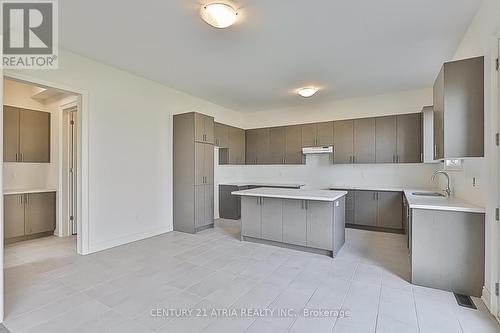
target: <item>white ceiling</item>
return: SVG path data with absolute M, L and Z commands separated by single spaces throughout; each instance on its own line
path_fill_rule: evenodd
M 241 18 L 237 25 L 223 30 L 212 28 L 202 21 L 198 13 L 200 4 L 195 1 L 177 0 L 147 0 L 135 1 L 113 0 L 65 0 L 59 2 L 61 43 L 64 48 L 156 81 L 237 111 L 254 111 L 292 106 L 298 103 L 315 103 L 338 97 L 368 95 L 423 87 L 432 84 L 442 63 L 452 56 L 482 0 L 256 0 L 235 2 L 240 9 Z M 293 89 L 313 83 L 324 89 L 311 99 L 303 99 L 293 94 Z

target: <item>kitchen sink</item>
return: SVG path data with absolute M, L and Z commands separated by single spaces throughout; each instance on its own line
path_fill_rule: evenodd
M 438 192 L 413 192 L 412 195 L 419 196 L 423 196 L 438 197 L 442 197 L 446 196 L 442 193 Z

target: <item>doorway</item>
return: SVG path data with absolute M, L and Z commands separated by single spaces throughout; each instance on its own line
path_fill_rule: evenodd
M 49 297 L 44 297 L 48 287 L 56 293 L 63 292 L 68 288 L 63 284 L 47 285 L 47 276 L 49 272 L 58 270 L 78 259 L 81 247 L 80 217 L 81 179 L 81 167 L 79 118 L 81 113 L 82 95 L 66 90 L 19 79 L 5 78 L 3 82 L 3 144 L 7 152 L 3 157 L 3 200 L 8 203 L 4 207 L 3 222 L 8 231 L 4 236 L 4 295 L 5 317 L 7 321 L 20 314 L 30 310 L 32 306 L 42 306 L 54 301 Z

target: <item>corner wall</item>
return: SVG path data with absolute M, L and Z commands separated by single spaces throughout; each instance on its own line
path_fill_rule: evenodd
M 494 220 L 494 210 L 497 206 L 498 194 L 498 149 L 494 144 L 494 135 L 498 130 L 498 104 L 497 95 L 500 88 L 497 84 L 497 73 L 495 69 L 495 60 L 498 56 L 498 41 L 500 37 L 500 0 L 484 0 L 462 40 L 452 60 L 467 58 L 484 55 L 485 59 L 485 158 L 479 159 L 465 160 L 463 171 L 452 174 L 452 183 L 455 189 L 456 195 L 482 206 L 486 207 L 485 250 L 485 289 L 483 293 L 483 299 L 492 312 L 496 314 L 498 301 L 494 294 L 494 285 L 498 278 L 498 249 L 499 233 L 497 224 Z M 477 177 L 478 183 L 476 187 L 472 186 L 472 177 Z

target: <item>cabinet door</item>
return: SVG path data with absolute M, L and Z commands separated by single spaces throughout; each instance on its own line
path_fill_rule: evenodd
M 4 105 L 3 110 L 3 126 L 4 130 L 3 137 L 3 143 L 4 149 L 3 154 L 4 162 L 18 162 L 19 144 L 19 111 L 17 108 Z
M 194 178 L 195 176 L 194 183 L 196 185 L 203 185 L 205 182 L 205 144 L 199 142 L 195 142 L 195 146 L 194 167 Z
M 403 229 L 403 217 L 402 196 L 401 192 L 378 192 L 377 196 L 378 198 L 378 215 L 377 226 L 381 227 L 397 229 Z
M 370 191 L 355 191 L 354 210 L 355 211 L 354 218 L 354 224 L 372 226 L 377 226 L 377 212 L 378 206 L 376 197 L 378 192 Z
M 241 129 L 234 127 L 229 127 L 229 164 L 239 165 L 240 164 L 245 164 L 245 131 Z
M 214 172 L 214 146 L 210 144 L 204 144 L 204 168 L 205 180 L 205 184 L 213 184 Z
M 197 185 L 195 186 L 194 187 L 194 224 L 195 228 L 201 227 L 205 225 L 205 185 Z
M 397 116 L 387 116 L 385 117 L 378 117 L 375 119 L 376 137 L 376 163 L 396 163 L 397 145 Z
M 261 215 L 262 213 L 262 226 L 261 230 L 263 239 L 264 239 L 282 242 L 282 225 L 283 201 L 282 199 L 268 198 L 262 198 Z
M 194 113 L 194 125 L 195 141 L 200 142 L 205 142 L 205 122 L 204 115 L 198 113 Z
M 219 214 L 220 218 L 231 219 L 237 220 L 240 219 L 240 211 L 239 202 L 240 198 L 237 196 L 231 194 L 231 192 L 239 190 L 238 186 L 228 185 L 219 185 Z
M 32 193 L 26 195 L 25 210 L 26 235 L 52 231 L 55 230 L 56 216 L 56 194 L 53 192 L 49 192 L 45 193 Z
M 285 154 L 285 127 L 274 127 L 269 129 L 269 164 L 284 164 Z
M 242 236 L 245 236 L 257 238 L 261 238 L 261 207 L 260 202 L 261 198 L 257 197 L 241 197 L 241 215 L 242 219 L 241 223 L 242 227 Z
M 307 215 L 307 229 L 306 236 L 307 240 L 306 242 L 307 246 L 320 249 L 333 250 L 333 206 L 332 202 L 311 201 L 307 201 L 306 209 Z
M 333 121 L 329 121 L 331 122 L 325 122 L 317 123 L 317 140 L 316 144 L 319 146 L 327 146 L 333 145 L 334 137 L 333 139 L 334 134 Z
M 214 125 L 215 137 L 214 144 L 219 147 L 222 148 L 229 148 L 229 126 L 219 123 L 215 122 Z
M 422 160 L 422 130 L 421 126 L 422 122 L 421 113 L 414 113 L 416 114 L 397 115 L 397 163 L 420 163 Z
M 288 199 L 283 201 L 283 221 L 282 225 L 283 231 L 283 242 L 285 243 L 303 246 L 306 246 L 306 234 L 307 230 L 306 223 L 306 219 L 305 200 L 294 200 Z
M 434 117 L 433 121 L 434 137 L 434 159 L 440 159 L 444 157 L 444 66 L 443 66 L 434 84 L 433 89 L 433 113 Z
M 20 119 L 19 140 L 20 153 L 22 162 L 45 163 L 50 163 L 50 113 L 46 112 L 36 111 L 21 109 L 19 115 Z
M 214 223 L 214 185 L 209 184 L 204 186 L 204 204 L 205 220 L 204 225 L 209 225 Z
M 353 153 L 354 149 L 353 144 L 353 120 L 345 120 L 341 121 L 334 121 L 334 163 L 339 164 L 343 164 L 352 163 Z
M 205 142 L 213 144 L 214 142 L 215 131 L 214 126 L 214 118 L 209 116 L 204 115 L 204 124 L 205 138 Z
M 25 221 L 24 198 L 24 194 L 18 195 L 4 195 L 4 238 L 6 239 L 25 235 Z
M 354 163 L 375 163 L 375 118 L 366 118 L 364 119 L 358 119 L 354 120 L 354 158 L 353 156 Z
M 302 129 L 300 125 L 293 125 L 291 126 L 287 126 L 285 130 L 285 164 L 303 164 L 303 156 L 301 148 L 302 142 Z
M 257 164 L 258 138 L 259 133 L 257 129 L 252 129 L 250 130 L 246 130 L 246 164 Z
M 315 123 L 311 123 L 313 124 L 305 124 L 301 126 L 302 128 L 302 147 L 309 147 L 316 146 L 317 144 L 317 128 Z
M 270 160 L 269 139 L 269 135 L 270 133 L 269 128 L 263 128 L 257 130 L 257 164 L 270 164 Z

